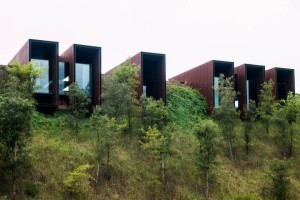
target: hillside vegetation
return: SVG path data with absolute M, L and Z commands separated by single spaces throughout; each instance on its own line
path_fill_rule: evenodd
M 272 83 L 265 83 L 262 88 L 261 102 L 257 107 L 253 101 L 245 111 L 241 121 L 240 113 L 230 106 L 235 94 L 230 79 L 221 76 L 219 85 L 220 105 L 213 116 L 208 116 L 206 104 L 203 97 L 194 89 L 175 83 L 167 83 L 167 107 L 161 100 L 157 101 L 143 96 L 137 102 L 134 88 L 138 85 L 135 78 L 137 69 L 127 63 L 112 74 L 104 78 L 103 104 L 89 111 L 89 101 L 77 84 L 72 84 L 69 95 L 70 105 L 68 109 L 57 111 L 49 116 L 38 112 L 34 108 L 35 102 L 31 96 L 35 89 L 32 77 L 35 71 L 29 62 L 24 71 L 11 70 L 8 76 L 0 86 L 0 199 L 151 199 L 232 199 L 241 200 L 272 199 L 300 199 L 300 97 L 290 93 L 287 101 L 275 102 L 270 94 Z

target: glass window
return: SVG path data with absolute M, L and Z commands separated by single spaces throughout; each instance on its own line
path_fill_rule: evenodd
M 92 92 L 91 83 L 91 65 L 87 64 L 76 63 L 75 68 L 75 80 L 78 84 L 80 88 L 84 90 L 84 91 L 87 96 L 91 96 Z
M 214 104 L 215 108 L 219 107 L 219 99 L 218 88 L 218 84 L 219 78 L 218 77 L 214 77 Z
M 246 80 L 246 101 L 247 109 L 249 106 L 250 97 L 249 94 L 249 80 Z
M 63 62 L 59 62 L 59 94 L 64 94 L 67 90 L 68 92 L 68 87 L 69 77 L 68 70 L 66 64 Z
M 50 93 L 50 92 L 52 88 L 52 80 L 50 80 L 50 73 L 49 60 L 33 59 L 31 59 L 32 63 L 39 68 L 43 68 L 44 69 L 41 75 L 41 77 L 36 79 L 36 85 L 40 87 L 39 88 L 36 92 L 37 93 Z

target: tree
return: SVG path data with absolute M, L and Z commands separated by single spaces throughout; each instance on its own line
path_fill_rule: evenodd
M 278 133 L 275 135 L 277 140 L 278 144 L 281 148 L 283 156 L 288 158 L 292 157 L 295 135 L 296 122 L 297 122 L 298 115 L 300 111 L 300 106 L 297 101 L 295 96 L 291 91 L 288 95 L 287 100 L 281 100 L 275 105 L 277 105 L 273 116 L 271 120 L 274 123 L 278 130 Z
M 82 118 L 86 117 L 89 111 L 88 108 L 90 104 L 90 100 L 86 95 L 84 91 L 80 89 L 80 88 L 76 81 L 69 86 L 69 91 L 67 94 L 69 98 L 70 102 L 70 111 L 71 115 L 67 117 L 67 124 L 68 126 L 73 132 L 76 136 L 79 134 L 80 130 L 80 122 Z
M 244 121 L 244 137 L 246 154 L 249 155 L 250 146 L 252 139 L 252 137 L 251 132 L 257 119 L 258 113 L 257 114 L 257 109 L 255 101 L 251 100 L 250 101 L 248 107 L 245 108 Z
M 160 100 L 155 100 L 151 97 L 149 97 L 149 98 L 144 95 L 143 94 L 140 100 L 141 110 L 141 119 L 144 131 L 145 129 L 146 131 L 149 127 L 153 127 L 155 126 L 160 130 L 162 130 L 166 123 L 167 113 L 166 107 L 165 107 L 163 102 L 160 98 Z
M 145 151 L 147 152 L 150 163 L 150 166 L 153 171 L 153 174 L 150 179 L 151 193 L 153 198 L 155 199 L 157 198 L 158 190 L 160 183 L 157 173 L 158 169 L 158 163 L 159 159 L 162 163 L 163 160 L 161 158 L 163 157 L 161 157 L 164 152 L 163 148 L 166 144 L 166 139 L 159 131 L 156 127 L 149 127 L 148 131 L 147 131 L 145 136 L 143 137 L 143 141 L 141 141 L 141 148 Z
M 262 85 L 262 90 L 261 88 L 260 93 L 259 100 L 260 98 L 259 111 L 259 115 L 262 122 L 265 128 L 266 134 L 268 138 L 269 134 L 269 130 L 270 122 L 274 113 L 274 105 L 273 88 L 274 82 L 271 80 L 267 81 L 269 82 L 264 82 Z
M 226 78 L 222 73 L 219 78 L 218 93 L 219 93 L 220 101 L 220 106 L 217 108 L 215 108 L 215 112 L 214 116 L 216 120 L 217 120 L 222 131 L 223 136 L 224 138 L 227 142 L 229 149 L 230 156 L 231 160 L 235 161 L 235 153 L 237 138 L 236 134 L 235 129 L 240 121 L 239 114 L 235 109 L 234 105 L 234 101 L 236 96 L 236 93 L 233 86 L 232 77 L 230 77 Z
M 93 167 L 92 166 L 88 164 L 84 165 L 81 165 L 74 170 L 75 171 L 70 172 L 66 179 L 65 179 L 63 183 L 66 191 L 68 192 L 71 199 L 75 198 L 76 199 L 84 199 L 84 194 L 89 188 L 89 184 L 91 177 L 86 171 Z
M 34 109 L 34 105 L 32 101 L 19 97 L 4 96 L 0 96 L 0 141 L 3 145 L 1 153 L 3 157 L 4 165 L 3 167 L 8 177 L 7 177 L 11 182 L 11 188 L 14 199 L 17 193 L 17 185 L 21 178 L 25 173 L 28 160 L 28 153 L 26 150 L 26 146 L 31 136 L 31 122 L 32 114 Z
M 33 92 L 39 88 L 40 87 L 36 85 L 36 79 L 40 77 L 44 69 L 42 68 L 37 68 L 33 63 L 29 62 L 27 64 L 23 65 L 19 63 L 16 62 L 11 65 L 5 68 L 8 72 L 8 79 L 6 89 L 7 87 L 6 93 L 12 92 L 14 93 L 18 93 L 24 97 L 31 100 Z M 10 89 L 14 88 L 14 90 Z
M 267 175 L 267 184 L 266 188 L 263 188 L 267 194 L 264 194 L 264 196 L 267 196 L 277 200 L 284 200 L 289 199 L 290 180 L 289 179 L 289 164 L 287 161 L 283 160 L 273 160 L 270 164 L 270 170 L 268 174 Z
M 104 77 L 103 86 L 103 93 L 102 97 L 103 99 L 103 110 L 107 113 L 109 117 L 114 117 L 120 123 L 125 122 L 126 125 L 123 132 L 127 133 L 131 136 L 134 129 L 135 120 L 137 113 L 136 88 L 138 84 L 137 78 L 138 76 L 137 72 L 138 68 L 134 65 L 130 63 L 130 60 L 128 60 L 113 70 L 112 75 L 108 75 Z
M 99 174 L 100 164 L 104 157 L 106 157 L 106 178 L 110 180 L 110 172 L 109 168 L 111 157 L 111 153 L 113 146 L 115 143 L 115 138 L 116 134 L 115 127 L 115 121 L 114 119 L 110 119 L 106 116 L 108 115 L 103 115 L 101 110 L 99 106 L 95 106 L 93 113 L 90 118 L 90 126 L 91 130 L 94 134 L 94 142 L 97 164 L 96 185 L 98 182 L 99 178 Z
M 34 109 L 35 103 L 32 96 L 35 89 L 35 78 L 39 77 L 41 71 L 33 66 L 31 63 L 25 65 L 21 65 L 18 63 L 14 63 L 14 64 L 6 68 L 8 73 L 3 88 L 0 92 L 0 142 L 1 150 L 0 154 L 2 162 L 0 161 L 1 168 L 5 171 L 5 175 L 8 182 L 4 185 L 8 185 L 11 188 L 12 198 L 16 198 L 20 184 L 29 164 L 27 146 L 27 144 L 31 137 L 31 121 Z
M 114 70 L 113 69 L 112 76 L 117 78 L 118 82 L 122 84 L 122 83 L 128 85 L 130 88 L 132 92 L 133 97 L 135 98 L 136 96 L 136 89 L 138 85 L 138 69 L 137 65 L 131 63 L 130 58 L 128 59 Z
M 205 196 L 207 200 L 209 197 L 209 187 L 210 177 L 212 173 L 214 167 L 217 163 L 216 160 L 219 138 L 219 130 L 218 125 L 211 120 L 207 120 L 197 124 L 194 128 L 193 131 L 197 138 L 199 143 L 196 155 L 196 161 L 195 163 L 197 167 L 201 173 L 203 178 L 205 182 Z
M 289 151 L 288 156 L 291 157 L 293 156 L 293 151 L 295 135 L 295 128 L 298 118 L 299 120 L 300 108 L 300 103 L 297 99 L 294 93 L 289 91 L 285 106 L 286 113 L 286 117 L 290 128 L 289 134 L 290 138 Z

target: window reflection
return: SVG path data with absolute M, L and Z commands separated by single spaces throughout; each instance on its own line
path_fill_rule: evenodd
M 219 79 L 218 77 L 214 77 L 214 104 L 215 108 L 218 108 L 219 106 L 219 98 L 218 89 Z
M 91 65 L 87 64 L 76 63 L 75 68 L 75 80 L 78 84 L 80 88 L 84 90 L 84 91 L 87 96 L 91 96 L 92 92 L 91 87 Z
M 40 87 L 39 88 L 36 92 L 37 93 L 50 93 L 50 92 L 52 88 L 52 80 L 50 80 L 50 73 L 49 60 L 35 59 L 31 59 L 32 63 L 38 68 L 42 68 L 44 69 L 41 75 L 41 77 L 36 79 L 36 85 Z
M 68 92 L 68 88 L 69 76 L 68 69 L 66 63 L 62 62 L 59 62 L 59 94 L 64 94 L 67 90 Z

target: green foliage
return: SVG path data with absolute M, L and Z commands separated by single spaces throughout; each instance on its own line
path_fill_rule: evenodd
M 87 170 L 91 169 L 92 167 L 91 165 L 87 164 L 86 165 L 82 165 L 77 168 L 73 171 L 69 173 L 69 175 L 63 183 L 64 183 L 65 190 L 68 192 L 71 198 L 73 197 L 74 198 L 82 199 L 84 198 L 84 194 L 88 189 L 89 191 L 89 184 L 91 177 L 88 173 Z
M 109 180 L 110 178 L 109 165 L 111 157 L 111 153 L 113 148 L 113 146 L 115 143 L 116 129 L 115 120 L 113 119 L 109 119 L 106 115 L 102 115 L 102 112 L 99 106 L 96 106 L 91 117 L 90 118 L 90 124 L 91 132 L 93 132 L 94 138 L 93 140 L 94 142 L 96 159 L 98 164 L 98 169 L 101 161 L 106 155 L 106 176 Z M 96 182 L 97 184 L 99 171 L 98 171 L 96 177 Z
M 162 100 L 155 100 L 151 97 L 149 98 L 144 95 L 143 94 L 140 100 L 141 110 L 141 120 L 143 125 L 143 129 L 146 130 L 150 127 L 153 127 L 155 126 L 159 129 L 157 130 L 162 130 L 166 123 L 167 111 L 165 106 Z
M 270 170 L 268 174 L 269 181 L 263 191 L 264 197 L 269 199 L 284 200 L 289 199 L 290 187 L 289 171 L 289 167 L 290 167 L 288 162 L 284 160 L 273 160 L 270 165 Z
M 133 92 L 132 94 L 134 98 L 136 95 L 136 91 L 135 93 L 136 88 L 138 85 L 138 80 L 137 82 L 138 76 L 138 72 L 139 68 L 134 64 L 131 63 L 130 58 L 127 59 L 127 60 L 115 69 L 113 70 L 112 75 L 113 77 L 117 78 L 118 82 L 121 84 L 125 84 L 129 86 Z
M 18 92 L 18 94 L 24 97 L 29 99 L 32 98 L 32 93 L 40 87 L 36 85 L 36 79 L 40 77 L 44 69 L 42 68 L 38 68 L 33 64 L 30 62 L 22 66 L 20 63 L 14 63 L 10 66 L 5 69 L 9 72 L 8 81 L 6 87 L 9 90 L 5 91 L 9 93 L 12 92 L 15 96 Z
M 269 128 L 271 119 L 274 113 L 275 106 L 274 102 L 273 91 L 274 82 L 271 80 L 267 82 L 264 82 L 262 85 L 262 89 L 260 90 L 260 94 L 259 115 L 264 126 L 265 126 L 266 135 L 268 138 L 269 134 Z
M 136 88 L 138 84 L 137 78 L 138 76 L 137 72 L 138 68 L 134 65 L 130 63 L 130 60 L 128 60 L 114 70 L 113 69 L 112 75 L 108 75 L 104 77 L 103 84 L 103 91 L 102 95 L 103 101 L 103 109 L 106 114 L 110 117 L 112 117 L 116 119 L 118 123 L 123 124 L 123 133 L 129 133 L 130 138 L 136 127 L 135 125 L 136 123 L 137 113 Z
M 251 143 L 253 139 L 252 130 L 254 126 L 258 116 L 257 109 L 255 101 L 252 100 L 251 99 L 247 108 L 245 108 L 244 119 L 244 135 L 245 147 L 247 155 L 249 154 Z
M 187 86 L 175 83 L 167 82 L 167 102 L 168 122 L 175 124 L 179 127 L 181 127 L 184 129 L 191 127 L 202 118 L 206 115 L 207 111 L 207 106 L 206 102 L 204 98 L 198 91 Z
M 196 125 L 194 129 L 194 132 L 197 137 L 199 144 L 196 155 L 196 161 L 195 163 L 200 172 L 201 176 L 201 177 L 205 182 L 206 183 L 205 190 L 205 196 L 207 200 L 209 197 L 209 186 L 210 178 L 213 169 L 216 164 L 216 158 L 218 150 L 219 134 L 219 130 L 218 125 L 211 120 L 206 120 Z
M 166 143 L 166 139 L 159 131 L 156 127 L 149 127 L 148 131 L 147 131 L 145 136 L 143 137 L 143 141 L 141 141 L 141 148 L 146 152 L 147 152 L 148 157 L 150 160 L 150 164 L 152 172 L 152 174 L 150 174 L 148 178 L 147 185 L 149 185 L 150 189 L 150 194 L 152 198 L 156 198 L 159 194 L 159 188 L 161 184 L 158 173 L 159 171 L 159 166 L 158 162 L 161 158 L 163 151 L 163 147 L 164 147 Z
M 70 114 L 71 115 L 66 118 L 67 124 L 72 131 L 77 137 L 80 131 L 80 122 L 82 118 L 85 118 L 89 111 L 88 108 L 90 104 L 90 100 L 86 95 L 84 91 L 80 89 L 79 85 L 75 82 L 69 86 L 69 91 L 67 94 L 69 98 L 70 102 Z
M 25 189 L 25 193 L 28 197 L 35 198 L 37 196 L 38 192 L 39 192 L 37 187 L 36 184 L 35 184 L 31 182 L 27 184 L 26 183 Z
M 219 78 L 218 93 L 219 93 L 220 101 L 220 106 L 217 108 L 215 108 L 215 112 L 214 116 L 215 118 L 218 122 L 220 128 L 221 128 L 224 139 L 227 141 L 231 160 L 235 161 L 235 154 L 237 142 L 236 128 L 240 122 L 239 113 L 235 110 L 234 106 L 234 102 L 236 95 L 236 93 L 233 86 L 232 77 L 225 77 L 222 73 Z
M 0 167 L 5 171 L 5 175 L 8 181 L 7 183 L 4 182 L 0 184 L 6 184 L 11 186 L 11 191 L 13 196 L 15 196 L 17 192 L 16 186 L 21 180 L 26 171 L 26 167 L 28 163 L 28 154 L 26 150 L 26 146 L 31 136 L 31 120 L 32 114 L 34 107 L 32 101 L 19 97 L 12 97 L 0 96 L 0 143 L 3 145 L 1 149 L 0 155 L 3 161 L 3 165 L 1 167 L 1 160 L 0 163 Z

